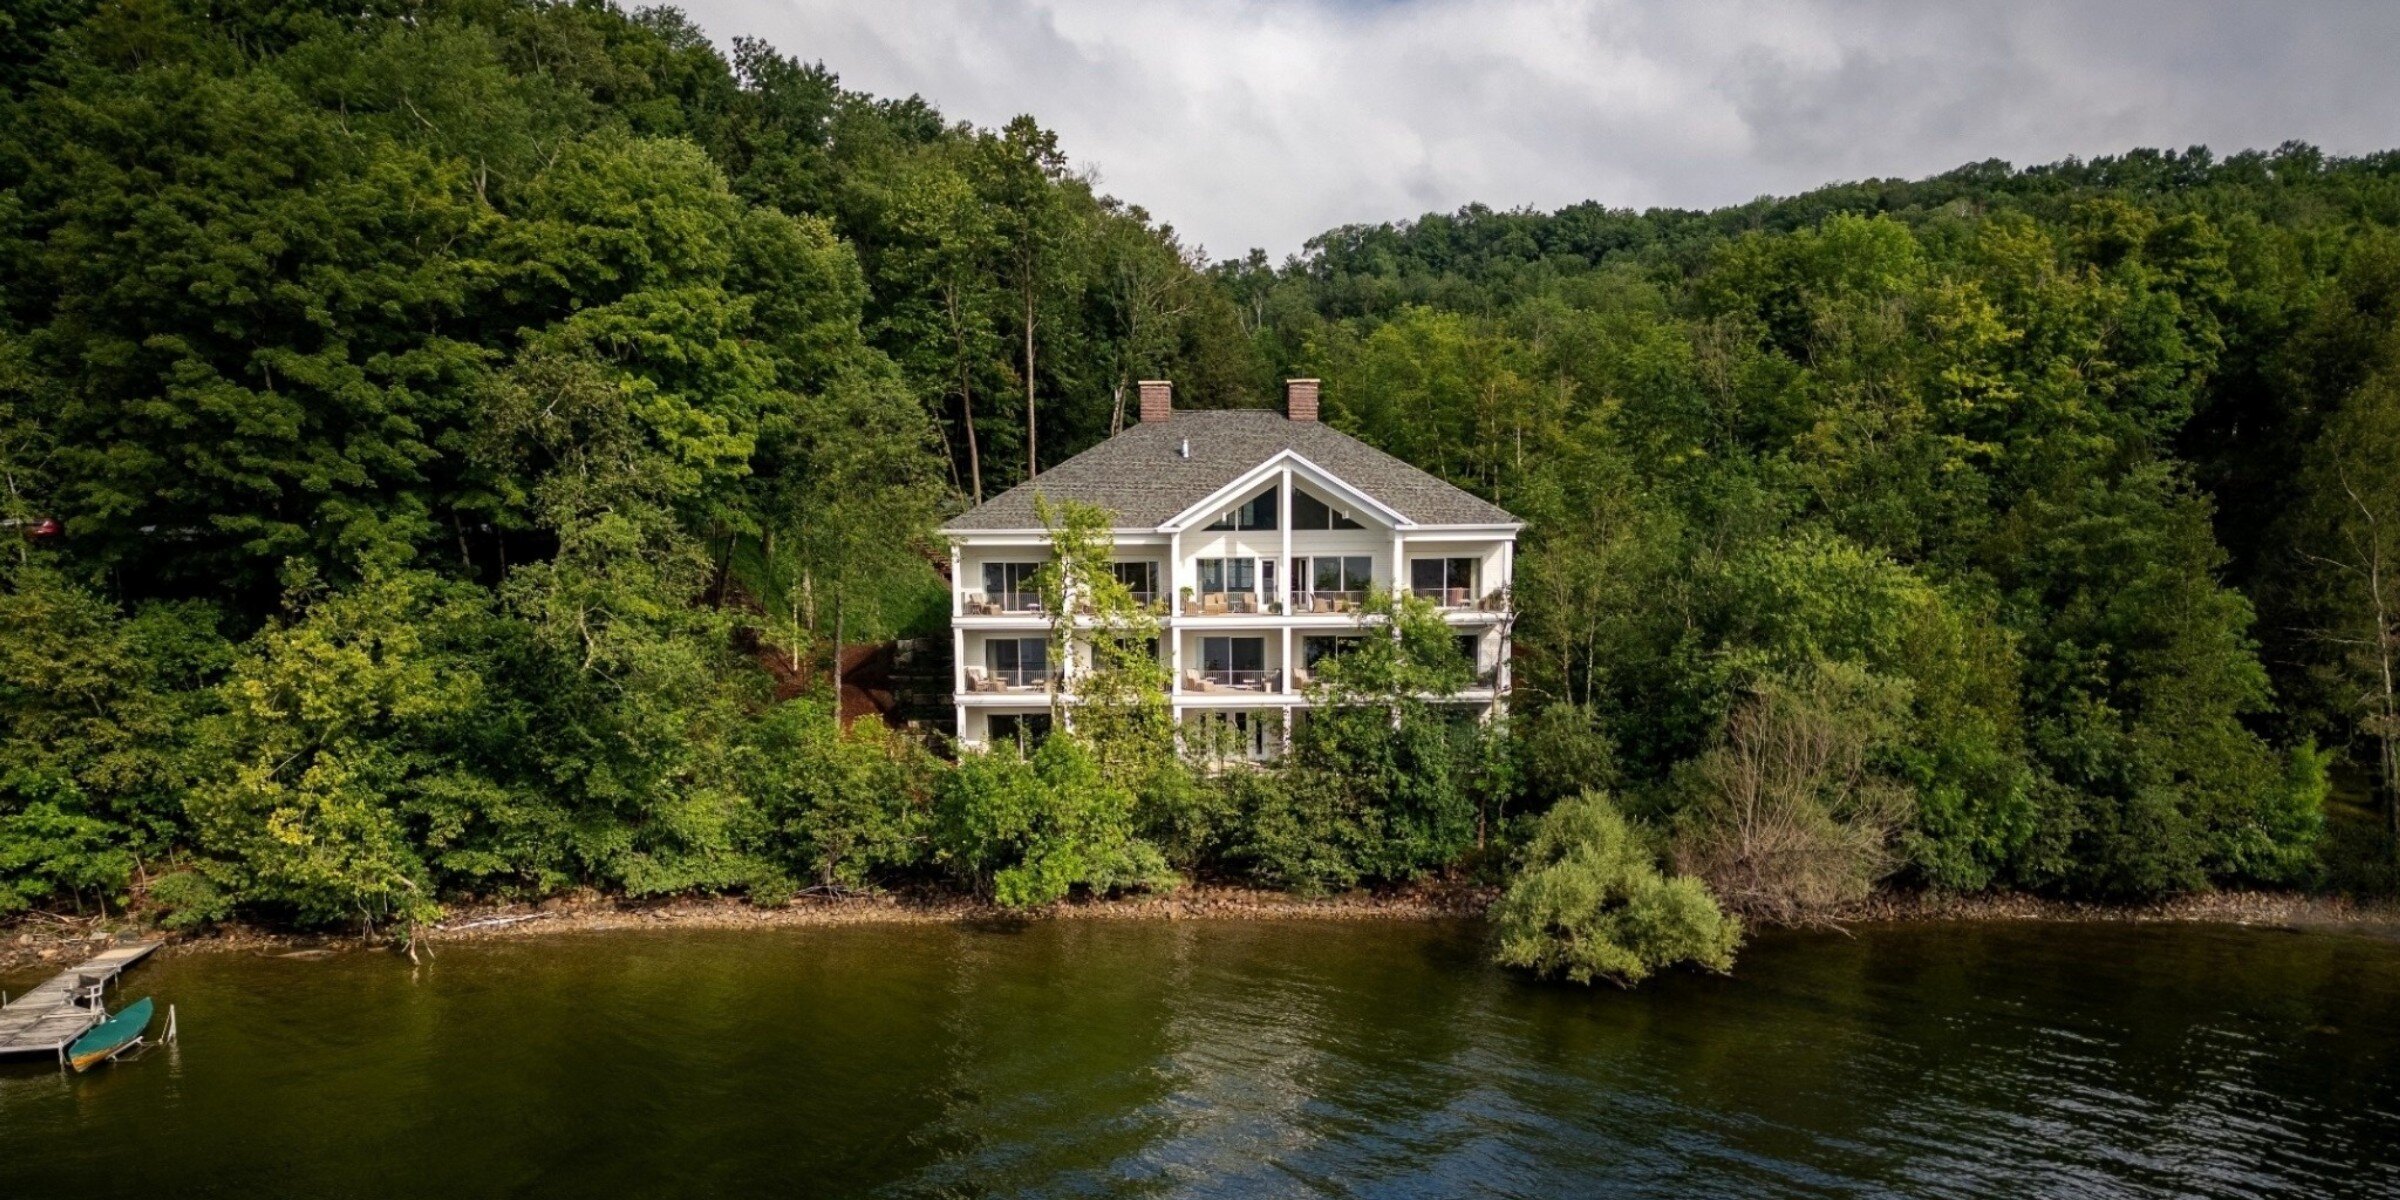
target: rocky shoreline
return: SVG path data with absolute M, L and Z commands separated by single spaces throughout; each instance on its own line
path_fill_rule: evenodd
M 463 907 L 419 934 L 419 952 L 437 952 L 444 944 L 627 930 L 732 930 L 856 925 L 1061 920 L 1252 920 L 1406 921 L 1477 919 L 1498 895 L 1497 887 L 1435 884 L 1317 898 L 1243 887 L 1191 886 L 1170 894 L 1065 903 L 1030 912 L 1016 912 L 955 896 L 907 894 L 804 897 L 782 907 L 763 907 L 733 898 L 692 898 L 647 902 L 588 895 L 529 904 Z M 2203 923 L 2305 930 L 2341 929 L 2400 942 L 2400 901 L 2364 901 L 2293 893 L 2221 892 L 2144 904 L 2079 903 L 2011 893 L 1965 896 L 1924 893 L 1885 893 L 1833 915 L 1830 926 L 1917 923 L 2024 922 L 2155 924 Z M 16 972 L 68 965 L 95 946 L 144 927 L 138 920 L 40 916 L 0 925 L 0 971 Z M 194 935 L 171 935 L 167 953 L 238 953 L 298 957 L 389 947 L 386 939 L 270 930 L 236 925 Z

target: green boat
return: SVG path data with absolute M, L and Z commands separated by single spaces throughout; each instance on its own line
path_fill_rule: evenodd
M 108 1060 L 140 1040 L 153 1015 L 153 1001 L 146 997 L 132 1003 L 87 1031 L 67 1048 L 69 1061 L 78 1073 Z

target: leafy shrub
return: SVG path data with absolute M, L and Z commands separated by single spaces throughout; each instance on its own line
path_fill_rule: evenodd
M 117 828 L 106 822 L 65 809 L 55 802 L 41 801 L 0 817 L 0 915 L 19 910 L 60 894 L 105 897 L 121 892 L 134 866 L 134 855 L 117 843 Z
M 1008 746 L 968 755 L 944 781 L 937 804 L 936 853 L 1004 907 L 1034 907 L 1064 899 L 1077 886 L 1097 894 L 1140 888 L 1168 890 L 1178 882 L 1158 849 L 1134 835 L 1132 792 L 1106 780 L 1092 754 L 1070 734 L 1048 738 L 1029 759 Z
M 1222 778 L 1239 814 L 1234 854 L 1259 883 L 1314 896 L 1353 888 L 1389 861 L 1384 811 L 1363 802 L 1332 772 L 1293 765 L 1274 772 L 1234 771 Z
M 1678 822 L 1676 859 L 1736 911 L 1785 923 L 1808 921 L 1841 904 L 1860 900 L 1900 863 L 1899 838 L 1915 809 L 1911 791 L 1876 765 L 1876 752 L 1889 738 L 1905 701 L 1905 687 L 1848 665 L 1821 664 L 1795 682 L 1769 681 L 1739 705 L 1727 720 L 1722 743 L 1680 772 L 1687 803 Z
M 931 760 L 919 747 L 892 734 L 880 721 L 861 721 L 841 731 L 831 700 L 813 697 L 776 706 L 757 724 L 742 780 L 760 819 L 759 854 L 820 887 L 847 890 L 864 886 L 875 872 L 912 866 L 923 858 L 931 812 Z M 767 893 L 753 884 L 753 899 L 767 899 Z
M 1739 921 L 1724 914 L 1701 881 L 1688 877 L 1664 878 L 1654 854 L 1603 793 L 1589 792 L 1557 804 L 1538 821 L 1523 867 L 1493 911 L 1497 963 L 1586 984 L 1602 978 L 1623 985 L 1638 983 L 1660 968 L 1687 962 L 1718 971 L 1729 970 L 1742 933 Z
M 230 917 L 235 899 L 201 869 L 185 869 L 162 875 L 150 881 L 146 897 L 158 914 L 158 923 L 169 930 L 186 931 L 206 927 Z

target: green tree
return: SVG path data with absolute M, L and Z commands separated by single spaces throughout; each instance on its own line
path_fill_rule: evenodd
M 1587 792 L 1556 804 L 1536 825 L 1521 869 L 1493 910 L 1495 962 L 1584 984 L 1604 979 L 1628 987 L 1661 969 L 1686 962 L 1718 972 L 1730 971 L 1741 936 L 1740 922 L 1724 914 L 1701 881 L 1688 876 L 1664 877 L 1657 856 L 1602 792 Z
M 2301 552 L 2314 594 L 2317 636 L 2334 650 L 2326 664 L 2352 702 L 2359 731 L 2370 746 L 2395 860 L 2400 858 L 2400 376 L 2380 372 L 2356 391 L 2330 417 L 2309 459 Z
M 1071 736 L 1046 739 L 1028 758 L 1008 746 L 967 755 L 942 784 L 937 804 L 936 854 L 1005 908 L 1039 907 L 1065 898 L 1078 886 L 1097 896 L 1120 890 L 1172 888 L 1177 882 L 1158 849 L 1135 836 L 1134 793 L 1109 779 L 1089 750 Z
M 862 720 L 842 730 L 834 704 L 813 697 L 774 706 L 757 724 L 746 745 L 749 756 L 741 770 L 742 785 L 764 825 L 760 855 L 787 864 L 815 889 L 838 893 L 863 889 L 879 874 L 914 866 L 926 857 L 935 773 L 932 760 L 922 749 L 885 729 L 879 721 Z

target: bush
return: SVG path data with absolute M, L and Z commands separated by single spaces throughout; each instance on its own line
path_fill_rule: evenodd
M 1028 759 L 1008 746 L 968 755 L 944 781 L 938 805 L 936 852 L 1004 907 L 1034 907 L 1064 899 L 1078 885 L 1096 894 L 1140 888 L 1169 890 L 1178 882 L 1159 850 L 1133 834 L 1134 795 L 1104 777 L 1090 751 L 1069 735 L 1051 737 Z
M 1742 933 L 1739 921 L 1724 914 L 1701 881 L 1688 877 L 1664 878 L 1653 853 L 1604 794 L 1589 792 L 1560 803 L 1538 821 L 1523 867 L 1494 910 L 1497 963 L 1586 984 L 1602 978 L 1629 987 L 1663 967 L 1688 962 L 1716 971 L 1729 970 Z
M 212 925 L 229 917 L 233 909 L 233 897 L 200 869 L 184 869 L 160 876 L 150 881 L 146 898 L 158 914 L 158 924 L 169 930 L 189 931 Z
M 1375 804 L 1359 802 L 1339 776 L 1324 770 L 1289 764 L 1275 771 L 1232 771 L 1221 779 L 1238 809 L 1236 855 L 1259 883 L 1309 896 L 1351 889 L 1386 862 L 1387 834 L 1383 811 Z
M 1685 803 L 1678 825 L 1676 861 L 1738 912 L 1787 924 L 1820 919 L 1828 910 L 1863 899 L 1902 862 L 1898 845 L 1914 811 L 1914 798 L 1905 785 L 1876 765 L 1906 700 L 1903 685 L 1846 665 L 1820 663 L 1796 682 L 1764 682 L 1728 716 L 1721 744 L 1679 772 Z
M 762 824 L 758 855 L 825 889 L 851 890 L 863 887 L 876 872 L 907 867 L 922 860 L 930 810 L 932 760 L 918 746 L 891 733 L 879 721 L 865 720 L 841 731 L 831 700 L 813 697 L 776 706 L 761 719 L 753 733 L 742 781 Z M 762 902 L 773 899 L 773 880 L 754 882 L 750 894 Z

